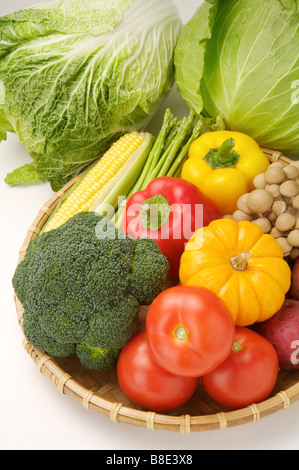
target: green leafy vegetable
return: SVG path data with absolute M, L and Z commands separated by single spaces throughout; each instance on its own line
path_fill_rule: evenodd
M 207 0 L 199 8 L 181 33 L 175 53 L 176 78 L 179 91 L 190 109 L 198 114 L 203 113 L 211 117 L 222 115 L 228 129 L 246 133 L 255 139 L 260 145 L 283 151 L 292 155 L 299 153 L 299 18 L 299 0 Z
M 198 115 L 202 112 L 203 106 L 202 97 L 200 91 L 200 84 L 202 79 L 204 67 L 207 41 L 211 38 L 211 35 L 217 10 L 217 0 L 211 0 L 204 3 L 196 12 L 194 16 L 183 29 L 179 38 L 178 44 L 175 50 L 175 54 L 174 58 L 175 62 L 176 81 L 178 89 L 182 97 L 191 110 L 195 111 Z
M 171 0 L 70 0 L 53 0 L 0 18 L 0 137 L 6 132 L 15 132 L 34 160 L 26 168 L 18 169 L 7 177 L 7 183 L 13 185 L 26 182 L 49 181 L 55 191 L 92 162 L 100 157 L 121 134 L 130 130 L 143 128 L 161 103 L 161 99 L 170 91 L 174 79 L 173 53 L 182 25 L 177 9 Z

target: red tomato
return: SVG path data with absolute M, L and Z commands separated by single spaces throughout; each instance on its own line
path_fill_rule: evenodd
M 207 393 L 217 402 L 223 406 L 230 409 L 242 408 L 261 401 L 267 398 L 272 391 L 276 382 L 279 369 L 278 357 L 274 348 L 270 342 L 255 332 L 245 327 L 237 327 L 234 345 L 230 356 L 217 368 L 209 374 L 202 377 L 202 384 Z
M 120 387 L 127 396 L 135 403 L 147 409 L 163 412 L 172 411 L 185 403 L 194 393 L 198 385 L 199 379 L 195 378 L 187 378 L 175 376 L 171 374 L 159 366 L 154 360 L 148 348 L 145 331 L 134 336 L 121 351 L 117 365 L 117 375 Z
M 234 342 L 235 326 L 231 315 L 228 309 L 221 299 L 214 293 L 204 288 L 178 285 L 164 291 L 157 296 L 149 308 L 146 319 L 146 328 L 148 344 L 153 356 L 160 366 L 174 374 L 187 377 L 198 377 L 211 371 L 227 358 L 231 351 Z

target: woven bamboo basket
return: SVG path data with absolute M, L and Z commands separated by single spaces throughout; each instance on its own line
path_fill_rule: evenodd
M 107 417 L 115 422 L 121 422 L 153 430 L 161 430 L 185 433 L 213 430 L 220 430 L 256 421 L 264 417 L 289 407 L 294 402 L 299 399 L 299 371 L 280 371 L 276 385 L 270 397 L 264 401 L 239 410 L 229 411 L 219 405 L 209 398 L 200 385 L 191 399 L 181 407 L 170 413 L 162 414 L 142 409 L 130 401 L 123 393 L 118 384 L 115 368 L 108 371 L 90 371 L 82 367 L 76 355 L 61 359 L 54 358 L 35 348 L 24 337 L 23 344 L 25 349 L 36 364 L 40 372 L 50 380 L 59 391 L 73 399 L 86 408 Z M 29 243 L 33 239 L 38 236 L 45 223 L 57 205 L 76 181 L 77 177 L 54 195 L 40 210 L 36 218 L 28 231 L 20 252 L 19 263 L 23 260 Z M 292 162 L 280 153 L 262 148 L 271 162 L 280 160 L 288 163 Z M 19 324 L 22 329 L 23 307 L 15 294 L 15 300 Z M 140 311 L 140 321 L 142 326 L 147 311 L 143 306 Z

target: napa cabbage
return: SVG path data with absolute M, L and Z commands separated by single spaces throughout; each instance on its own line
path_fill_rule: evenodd
M 262 146 L 283 151 L 295 158 L 299 153 L 299 0 L 209 0 L 202 3 L 191 20 L 185 25 L 178 42 L 175 54 L 176 79 L 179 91 L 188 106 L 198 114 L 202 113 L 212 117 L 222 116 L 228 129 L 246 133 L 252 137 Z
M 174 79 L 173 53 L 182 25 L 178 10 L 171 0 L 55 0 L 35 5 L 0 18 L 0 140 L 5 138 L 5 132 L 14 132 L 25 146 L 32 159 L 31 163 L 17 169 L 7 176 L 6 182 L 11 185 L 49 181 L 55 191 L 97 158 L 122 134 L 133 129 L 140 130 L 151 119 L 172 87 Z

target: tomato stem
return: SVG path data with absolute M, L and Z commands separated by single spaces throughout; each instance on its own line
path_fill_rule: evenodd
M 176 327 L 175 332 L 175 336 L 177 340 L 183 341 L 187 339 L 188 335 L 187 331 L 185 327 L 181 325 L 180 325 Z
M 237 342 L 234 342 L 232 350 L 235 352 L 238 352 L 242 350 L 242 347 L 241 343 Z

